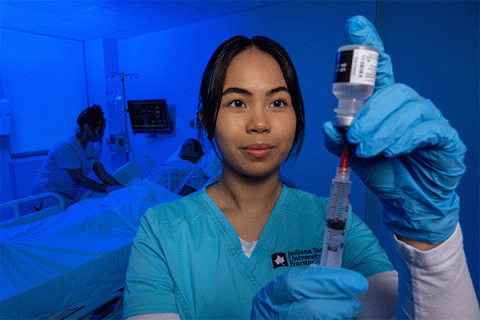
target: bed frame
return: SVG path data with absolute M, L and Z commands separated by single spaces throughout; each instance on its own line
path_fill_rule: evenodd
M 147 155 L 140 155 L 131 161 L 127 163 L 115 171 L 112 175 L 117 181 L 123 185 L 126 185 L 135 178 L 143 179 L 149 171 L 153 168 L 154 164 L 152 158 Z
M 5 221 L 0 222 L 0 229 L 2 229 L 24 224 L 27 224 L 61 212 L 65 209 L 63 198 L 59 195 L 50 191 L 49 193 L 40 194 L 27 197 L 11 201 L 0 205 L 0 214 L 9 213 L 13 212 L 13 217 Z M 53 198 L 56 203 L 46 208 L 36 211 L 34 207 L 36 202 L 44 201 Z M 22 215 L 21 212 L 26 212 L 20 208 L 27 208 L 26 214 Z
M 0 217 L 9 217 L 1 219 L 0 224 L 0 230 L 3 229 L 23 224 L 27 224 L 61 212 L 65 209 L 64 201 L 61 196 L 52 192 L 30 196 L 0 204 Z M 127 163 L 115 171 L 112 175 L 121 184 L 126 185 L 134 179 L 138 178 L 143 179 L 148 172 L 153 168 L 154 164 L 152 158 L 147 155 L 141 155 Z M 47 199 L 54 204 L 39 210 L 33 208 L 37 205 L 35 204 Z M 88 198 L 94 193 L 89 191 L 82 196 L 81 200 Z
M 152 158 L 147 155 L 140 155 L 131 161 L 127 163 L 115 171 L 112 175 L 121 185 L 127 186 L 130 182 L 134 180 L 143 179 L 149 171 L 153 168 L 154 164 Z M 79 201 L 81 201 L 94 195 L 100 194 L 90 190 L 81 197 Z
M 0 205 L 0 214 L 8 213 L 8 220 L 0 222 L 0 230 L 20 225 L 32 223 L 52 215 L 58 214 L 64 211 L 64 202 L 62 197 L 54 193 L 45 193 L 11 201 Z M 117 287 L 113 282 L 107 292 L 102 292 L 100 297 L 92 303 L 79 307 L 55 311 L 55 301 L 44 300 L 39 308 L 57 313 L 51 316 L 55 319 L 88 319 L 92 320 L 101 319 L 120 319 L 123 302 L 123 288 Z M 39 295 L 45 296 L 45 292 L 56 292 L 60 290 L 62 281 L 69 281 L 76 276 L 73 270 L 40 285 L 19 293 L 0 302 L 0 309 L 2 314 L 14 310 L 29 310 L 31 299 Z M 119 182 L 126 185 L 133 180 L 143 179 L 153 167 L 153 159 L 147 155 L 141 155 L 117 170 L 112 174 Z M 120 257 L 129 257 L 131 242 L 111 251 L 105 255 L 107 261 L 111 261 L 116 274 L 125 266 L 121 264 L 116 266 L 115 261 Z M 91 270 L 100 279 L 104 277 L 108 278 L 112 269 L 103 270 L 100 259 L 93 259 L 78 267 L 79 268 Z M 50 198 L 47 207 L 37 211 L 33 208 L 46 198 Z M 100 293 L 84 292 L 82 302 Z M 59 292 L 65 297 L 69 297 L 70 292 Z M 9 310 L 3 310 L 7 305 Z M 22 211 L 28 212 L 22 215 Z

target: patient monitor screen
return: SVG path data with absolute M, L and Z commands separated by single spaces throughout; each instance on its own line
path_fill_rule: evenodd
M 166 132 L 172 129 L 171 128 L 166 100 L 128 100 L 128 110 L 130 117 L 133 133 L 143 133 Z

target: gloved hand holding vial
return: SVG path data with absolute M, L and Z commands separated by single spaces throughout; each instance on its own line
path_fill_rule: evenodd
M 347 95 L 339 95 L 339 107 L 336 111 L 338 120 L 324 123 L 325 144 L 328 150 L 340 156 L 344 149 L 348 149 L 350 166 L 370 190 L 376 194 L 383 205 L 383 219 L 386 225 L 395 235 L 401 257 L 397 263 L 399 275 L 399 293 L 404 294 L 408 292 L 413 296 L 412 285 L 416 288 L 415 296 L 429 296 L 429 303 L 409 311 L 400 299 L 396 318 L 412 317 L 443 318 L 448 319 L 458 317 L 455 310 L 470 310 L 461 317 L 475 318 L 480 317 L 478 306 L 469 275 L 462 246 L 462 238 L 459 223 L 459 198 L 455 190 L 465 170 L 463 160 L 466 149 L 457 133 L 430 100 L 425 99 L 404 84 L 395 84 L 390 56 L 385 53 L 383 44 L 373 25 L 363 17 L 357 16 L 348 20 L 346 26 L 347 38 L 351 44 L 372 46 L 378 49 L 379 55 L 373 94 L 353 116 L 341 112 L 346 104 L 342 99 Z M 445 293 L 453 290 L 462 293 L 462 297 Z M 463 280 L 457 281 L 443 281 L 451 277 Z M 342 83 L 343 88 L 356 92 Z M 456 266 L 451 265 L 452 261 L 459 261 Z M 437 258 L 435 266 L 430 263 Z

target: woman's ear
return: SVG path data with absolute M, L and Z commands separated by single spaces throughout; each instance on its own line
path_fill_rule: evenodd
M 205 117 L 204 112 L 202 108 L 201 110 L 197 112 L 197 121 L 198 125 L 203 125 L 203 126 L 206 130 Z
M 202 125 L 205 130 L 207 134 L 207 138 L 208 140 L 212 140 L 213 138 L 213 134 L 209 133 L 209 131 L 207 127 L 207 122 L 205 116 L 205 114 L 203 108 L 201 110 L 197 112 L 198 124 L 198 126 Z
M 87 124 L 84 124 L 83 129 L 82 127 L 82 132 L 90 132 L 94 129 L 92 127 Z

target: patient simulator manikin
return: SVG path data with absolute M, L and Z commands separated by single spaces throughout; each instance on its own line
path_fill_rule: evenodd
M 198 140 L 192 138 L 186 140 L 183 144 L 178 154 L 179 158 L 171 160 L 153 168 L 151 172 L 147 177 L 169 190 L 181 196 L 187 195 L 201 188 L 207 179 L 197 162 L 203 154 L 202 146 Z

